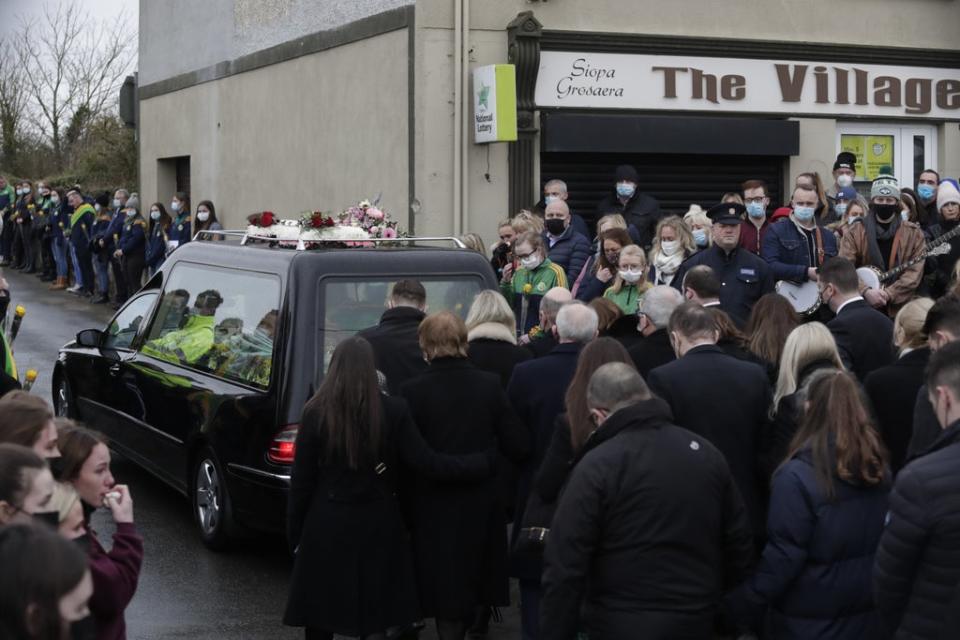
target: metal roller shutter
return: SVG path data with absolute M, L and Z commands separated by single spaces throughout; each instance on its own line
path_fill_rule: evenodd
M 593 226 L 596 206 L 613 188 L 615 167 L 621 164 L 632 164 L 638 171 L 641 179 L 640 190 L 658 199 L 663 211 L 683 215 L 694 202 L 706 209 L 717 203 L 725 192 L 739 192 L 741 183 L 750 178 L 764 179 L 769 186 L 772 206 L 778 206 L 784 201 L 782 178 L 786 158 L 775 156 L 751 156 L 644 154 L 578 153 L 545 152 L 541 154 L 541 185 L 555 177 L 567 182 L 571 209 L 585 218 Z

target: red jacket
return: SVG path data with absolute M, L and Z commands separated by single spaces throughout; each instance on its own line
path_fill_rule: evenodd
M 132 523 L 119 523 L 116 527 L 111 551 L 107 553 L 95 535 L 91 535 L 91 545 L 89 551 L 90 566 L 94 589 L 89 605 L 97 629 L 96 640 L 126 640 L 124 612 L 136 592 L 143 556 L 143 540 Z
M 760 257 L 763 241 L 770 227 L 769 219 L 765 219 L 762 226 L 758 229 L 748 218 L 741 223 L 740 242 L 740 247 Z

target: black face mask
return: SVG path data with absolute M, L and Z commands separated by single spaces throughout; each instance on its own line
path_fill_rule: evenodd
M 64 460 L 62 456 L 54 458 L 48 458 L 47 462 L 52 474 L 56 480 L 60 481 L 63 473 L 64 464 Z
M 563 219 L 552 218 L 545 221 L 545 226 L 548 232 L 552 235 L 557 236 L 562 235 L 565 229 L 565 225 Z
M 46 512 L 40 512 L 32 514 L 33 520 L 44 523 L 55 529 L 59 526 L 59 513 L 56 511 L 48 511 Z
M 86 533 L 72 540 L 72 542 L 78 546 L 78 547 L 85 555 L 89 553 L 91 547 L 90 536 L 88 533 Z
M 900 207 L 895 204 L 871 204 L 871 209 L 878 220 L 883 221 L 889 220 L 900 212 Z
M 96 637 L 96 630 L 95 621 L 91 615 L 81 620 L 71 623 L 70 628 L 70 636 L 71 640 L 94 640 Z

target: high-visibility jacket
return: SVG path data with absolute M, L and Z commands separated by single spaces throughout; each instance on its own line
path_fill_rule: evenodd
M 210 350 L 214 343 L 214 316 L 191 315 L 182 329 L 173 331 L 144 345 L 143 352 L 148 355 L 172 362 L 191 364 L 195 363 Z

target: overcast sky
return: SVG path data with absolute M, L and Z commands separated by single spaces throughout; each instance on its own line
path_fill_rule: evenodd
M 129 16 L 130 28 L 136 30 L 138 26 L 138 20 L 139 0 L 75 0 L 93 19 L 113 21 L 124 9 Z M 43 15 L 44 7 L 47 3 L 55 6 L 59 0 L 0 0 L 0 13 L 4 17 L 0 22 L 0 35 L 4 35 L 19 24 L 19 15 L 39 17 Z

